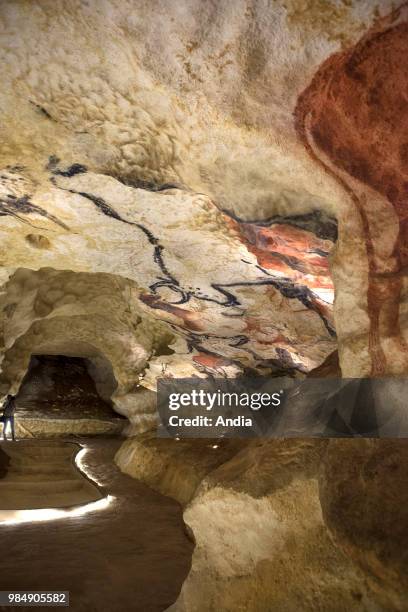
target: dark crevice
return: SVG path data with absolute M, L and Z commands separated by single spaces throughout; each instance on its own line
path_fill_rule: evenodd
M 175 183 L 171 182 L 159 184 L 153 181 L 145 180 L 136 178 L 119 176 L 117 175 L 112 175 L 114 178 L 123 184 L 134 188 L 141 189 L 154 192 L 158 192 L 173 189 L 185 190 L 185 187 L 179 183 Z
M 122 419 L 123 417 L 114 411 L 111 403 L 101 398 L 96 388 L 94 381 L 89 373 L 88 360 L 84 358 L 61 355 L 33 355 L 17 396 L 17 409 L 20 416 L 29 417 L 34 414 L 46 419 L 79 419 L 83 418 L 106 419 Z
M 46 109 L 37 103 L 36 103 L 31 100 L 29 100 L 30 104 L 31 104 L 44 116 L 48 119 L 54 121 L 56 121 Z

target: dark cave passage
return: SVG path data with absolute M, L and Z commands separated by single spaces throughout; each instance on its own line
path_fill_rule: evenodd
M 89 366 L 86 359 L 78 357 L 70 357 L 63 355 L 32 355 L 29 368 L 20 388 L 17 398 L 19 412 L 33 412 L 42 414 L 46 413 L 47 418 L 61 418 L 62 414 L 65 418 L 98 417 L 118 417 L 119 415 L 113 411 L 111 405 L 98 394 L 94 381 L 88 371 Z
M 127 420 L 114 411 L 105 390 L 115 389 L 105 362 L 98 370 L 92 359 L 62 355 L 33 355 L 17 396 L 15 417 L 17 440 L 0 443 L 0 536 L 9 553 L 1 566 L 2 583 L 15 590 L 22 579 L 27 590 L 69 590 L 72 608 L 78 611 L 127 609 L 156 612 L 162 611 L 174 602 L 190 569 L 194 544 L 186 533 L 180 505 L 121 472 L 114 462 L 114 457 L 123 440 L 120 432 Z

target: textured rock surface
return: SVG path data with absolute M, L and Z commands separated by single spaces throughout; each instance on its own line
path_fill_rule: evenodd
M 406 206 L 407 200 L 407 168 L 406 135 L 408 128 L 408 115 L 406 106 L 407 70 L 402 58 L 406 56 L 408 49 L 408 6 L 405 2 L 400 8 L 377 22 L 357 44 L 327 59 L 315 76 L 311 84 L 300 96 L 296 110 L 296 125 L 298 132 L 313 158 L 342 184 L 359 213 L 364 230 L 368 272 L 367 285 L 364 289 L 368 322 L 344 349 L 348 351 L 367 333 L 371 367 L 364 373 L 378 376 L 387 372 L 397 374 L 407 372 L 408 354 L 404 333 L 404 322 L 400 317 L 400 303 L 404 288 L 404 270 L 406 266 L 407 240 Z
M 99 392 L 130 420 L 129 434 L 155 425 L 153 393 L 158 375 L 235 376 L 243 372 L 306 374 L 313 370 L 325 375 L 339 371 L 330 357 L 337 348 L 343 376 L 406 374 L 406 252 L 407 6 L 387 0 L 291 0 L 140 2 L 128 0 L 22 3 L 5 0 L 0 6 L 0 40 L 2 71 L 0 138 L 1 385 L 4 392 L 19 386 L 33 353 L 87 358 Z M 323 510 L 319 501 L 318 464 L 324 449 L 321 443 L 263 443 L 217 449 L 159 441 L 147 436 L 127 442 L 117 457 L 123 469 L 187 503 L 186 516 L 198 540 L 192 570 L 176 607 L 180 610 L 214 610 L 404 610 L 403 554 L 397 542 L 392 555 L 383 547 L 376 500 L 387 500 L 391 543 L 398 535 L 391 525 L 406 521 L 388 481 L 393 446 L 379 459 L 376 445 L 358 446 L 355 463 L 349 463 L 341 445 L 330 444 L 320 482 Z M 350 525 L 361 534 L 353 545 L 347 511 L 341 507 L 344 484 L 352 474 L 357 479 L 346 496 L 351 506 Z M 361 475 L 372 462 L 379 466 L 369 484 L 361 482 Z M 403 482 L 400 462 L 394 483 Z
M 19 268 L 5 283 L 1 297 L 3 308 L 2 333 L 3 357 L 0 378 L 4 391 L 10 387 L 14 392 L 18 389 L 29 366 L 31 355 L 64 355 L 68 357 L 81 357 L 87 360 L 88 370 L 94 381 L 99 394 L 106 400 L 112 399 L 117 410 L 122 412 L 143 429 L 145 420 L 151 419 L 148 406 L 137 414 L 133 408 L 134 420 L 125 406 L 126 402 L 133 405 L 138 395 L 139 373 L 143 370 L 153 353 L 168 352 L 167 345 L 173 338 L 158 322 L 141 316 L 132 299 L 132 285 L 124 279 L 106 274 L 83 274 L 46 268 L 36 271 Z
M 392 442 L 380 441 L 369 457 L 363 445 L 350 441 L 355 449 L 348 458 L 347 442 L 332 441 L 326 456 L 327 440 L 214 441 L 180 441 L 158 440 L 146 434 L 127 441 L 118 452 L 116 459 L 122 470 L 186 504 L 184 516 L 196 539 L 192 570 L 172 611 L 248 610 L 252 611 L 279 610 L 387 611 L 405 609 L 406 588 L 401 583 L 396 589 L 391 580 L 404 575 L 406 526 L 405 505 L 395 498 L 397 489 L 406 486 L 406 466 L 399 463 L 400 449 Z M 324 459 L 326 476 L 319 476 L 324 489 L 322 514 L 318 485 L 320 466 Z M 361 489 L 360 471 L 371 474 L 369 485 Z M 391 482 L 390 471 L 397 472 L 397 478 Z M 378 552 L 382 557 L 381 566 L 377 566 Z M 379 571 L 390 573 L 386 580 Z M 394 542 L 403 534 L 400 541 L 394 548 Z
M 301 33 L 294 8 L 279 6 L 261 19 L 262 7 L 235 6 L 232 14 L 227 5 L 212 9 L 213 33 L 204 39 L 202 29 L 210 16 L 208 6 L 193 2 L 185 14 L 155 2 L 148 7 L 103 1 L 95 18 L 92 7 L 78 4 L 71 8 L 50 3 L 21 10 L 6 2 L 2 11 L 2 43 L 6 83 L 2 97 L 4 143 L 1 154 L 7 169 L 3 174 L 4 254 L 5 267 L 49 267 L 79 271 L 113 273 L 134 280 L 142 292 L 146 310 L 156 318 L 165 319 L 184 339 L 175 356 L 165 359 L 167 373 L 218 372 L 234 375 L 244 367 L 312 369 L 333 350 L 331 311 L 333 289 L 326 262 L 336 230 L 331 218 L 335 209 L 324 193 L 314 193 L 306 168 L 311 164 L 296 139 L 290 108 L 283 111 L 286 59 L 276 52 L 280 41 L 269 36 L 269 30 Z M 304 65 L 311 62 L 300 47 L 295 50 L 292 64 L 300 78 Z M 342 11 L 340 23 L 357 19 L 356 34 L 364 21 L 357 11 Z M 62 176 L 73 163 L 99 173 Z M 322 220 L 289 218 L 295 214 L 305 214 L 328 209 Z M 284 144 L 273 136 L 285 123 L 290 130 Z M 273 76 L 275 82 L 273 95 L 267 96 L 262 81 Z M 167 183 L 188 186 L 188 190 L 156 191 Z M 309 31 L 309 47 L 318 63 L 321 55 Z M 31 27 L 38 26 L 39 43 L 32 47 Z M 51 155 L 61 158 L 63 163 L 46 170 Z M 252 49 L 250 39 L 260 29 L 259 49 Z M 170 36 L 174 49 L 158 43 L 163 36 Z M 110 42 L 99 52 L 100 35 Z M 130 186 L 122 186 L 105 174 L 121 179 Z M 152 380 L 145 383 L 153 387 L 156 373 L 152 363 Z M 76 26 L 70 37 L 65 36 L 70 23 Z M 333 49 L 335 38 L 326 42 L 327 50 Z M 238 218 L 218 212 L 227 208 Z M 173 65 L 172 77 L 162 65 Z M 145 50 L 155 47 L 155 60 Z M 260 220 L 261 225 L 236 221 Z M 162 360 L 158 360 L 156 372 L 162 372 Z M 92 230 L 98 224 L 98 237 Z
M 116 303 L 127 286 L 136 309 L 142 310 L 148 320 L 155 318 L 167 322 L 163 337 L 176 333 L 184 341 L 174 356 L 156 359 L 157 374 L 162 374 L 163 364 L 170 375 L 174 361 L 176 373 L 215 372 L 234 375 L 246 368 L 258 368 L 263 371 L 280 368 L 307 371 L 319 364 L 335 346 L 331 309 L 333 290 L 328 268 L 327 257 L 333 243 L 306 230 L 283 223 L 263 226 L 238 222 L 220 212 L 208 197 L 185 192 L 166 191 L 158 194 L 123 185 L 111 178 L 83 171 L 68 177 L 60 175 L 61 170 L 48 171 L 49 186 L 46 201 L 54 200 L 53 221 L 43 204 L 42 223 L 53 224 L 52 247 L 35 252 L 35 265 L 39 268 L 38 277 L 50 275 L 39 287 L 33 309 L 38 320 L 48 316 L 53 306 L 67 310 L 71 296 L 83 291 L 79 298 L 88 313 L 95 297 L 95 309 L 107 307 L 98 296 L 89 295 L 89 285 L 73 274 L 48 270 L 49 266 L 96 272 L 100 270 L 128 278 L 134 283 L 112 279 L 111 286 Z M 28 268 L 33 263 L 30 248 L 14 251 L 12 243 L 20 243 L 26 230 L 23 223 L 8 215 L 4 222 L 10 225 L 4 237 L 6 267 Z M 143 370 L 150 354 L 142 345 L 139 364 L 136 360 L 137 350 L 126 346 L 121 358 L 128 368 Z M 94 337 L 98 327 L 102 334 L 109 330 L 94 317 L 84 325 Z M 80 337 L 87 334 L 78 315 L 71 333 Z M 90 250 L 88 241 L 97 223 L 99 231 Z M 120 336 L 118 325 L 131 314 L 128 308 L 112 332 Z M 151 380 L 144 383 L 154 387 L 155 363 L 153 359 Z M 330 232 L 321 221 L 316 231 Z M 148 341 L 151 325 L 143 325 Z M 16 312 L 16 319 L 21 326 L 21 312 Z M 43 227 L 43 235 L 52 235 Z M 114 345 L 120 351 L 120 341 Z
M 342 441 L 330 441 L 322 467 L 320 478 L 320 496 L 325 519 L 340 546 L 357 561 L 367 573 L 374 589 L 381 591 L 384 585 L 388 585 L 388 594 L 391 600 L 389 606 L 405 610 L 408 587 L 407 582 L 408 545 L 407 516 L 408 475 L 407 470 L 408 445 L 406 440 L 344 440 Z
M 150 486 L 176 499 L 183 504 L 188 503 L 193 497 L 196 490 L 206 475 L 233 456 L 246 444 L 242 441 L 235 439 L 223 440 L 221 444 L 216 440 L 197 439 L 193 441 L 180 439 L 173 442 L 166 439 L 157 439 L 155 433 L 148 432 L 140 436 L 129 440 L 124 443 L 117 455 L 116 459 L 122 470 L 132 476 L 145 482 Z M 167 468 L 163 469 L 163 462 L 167 463 Z
M 0 29 L 3 68 L 1 177 L 3 265 L 9 268 L 24 267 L 112 273 L 135 281 L 148 314 L 168 322 L 184 340 L 184 347 L 164 361 L 168 373 L 213 372 L 235 375 L 243 367 L 312 369 L 333 349 L 334 341 L 328 330 L 333 292 L 326 258 L 334 235 L 332 218 L 337 216 L 340 232 L 332 273 L 338 293 L 334 315 L 340 344 L 340 362 L 346 374 L 405 370 L 404 326 L 392 304 L 401 296 L 404 230 L 394 250 L 399 225 L 403 228 L 404 151 L 393 125 L 404 126 L 404 64 L 397 59 L 405 53 L 405 9 L 392 11 L 394 3 L 383 1 L 326 2 L 220 3 L 216 6 L 198 1 L 170 8 L 159 0 L 145 4 L 107 0 L 69 6 L 59 2 L 20 5 L 2 2 Z M 360 116 L 348 116 L 354 102 L 362 100 Z M 319 224 L 309 215 L 325 212 Z M 394 276 L 380 281 L 377 277 L 385 272 Z M 387 353 L 400 355 L 387 363 Z M 379 137 L 386 129 L 394 135 Z M 395 109 L 392 117 L 383 109 Z

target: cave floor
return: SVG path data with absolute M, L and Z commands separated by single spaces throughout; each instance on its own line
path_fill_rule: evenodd
M 114 455 L 124 439 L 117 437 L 82 438 L 68 439 L 87 449 L 81 460 L 81 466 L 88 477 L 99 484 L 99 490 L 103 497 L 112 500 L 107 506 L 79 516 L 69 515 L 57 519 L 13 524 L 0 523 L 0 540 L 3 548 L 0 563 L 0 590 L 64 590 L 70 592 L 70 608 L 75 611 L 133 611 L 154 612 L 164 610 L 174 602 L 190 569 L 193 544 L 188 537 L 183 523 L 181 506 L 172 499 L 162 496 L 136 480 L 121 473 L 114 463 Z M 0 479 L 8 473 L 3 452 L 25 442 L 1 443 L 3 461 L 0 464 Z M 52 444 L 64 446 L 63 440 Z
M 15 520 L 18 515 L 15 511 L 31 512 L 33 510 L 48 508 L 54 509 L 81 506 L 105 498 L 100 490 L 80 470 L 77 463 L 87 451 L 77 444 L 70 442 L 61 443 L 55 440 L 21 440 L 16 443 L 12 442 L 3 443 L 0 453 L 0 471 L 4 472 L 0 480 L 0 522 L 7 520 Z
M 121 435 L 127 421 L 118 414 L 118 418 L 101 417 L 97 415 L 87 416 L 83 414 L 77 417 L 72 414 L 63 414 L 50 416 L 46 410 L 34 412 L 23 412 L 16 409 L 15 418 L 15 428 L 17 439 L 31 439 L 40 438 L 44 436 L 48 438 L 63 438 L 70 434 L 77 436 L 88 436 L 92 435 L 105 436 L 112 436 Z

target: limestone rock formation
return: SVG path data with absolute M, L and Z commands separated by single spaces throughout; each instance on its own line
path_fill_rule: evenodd
M 345 440 L 341 441 L 330 441 L 322 466 L 320 477 L 320 497 L 324 516 L 336 541 L 366 572 L 375 590 L 380 591 L 387 585 L 388 595 L 391 600 L 388 604 L 391 608 L 405 609 L 407 588 L 407 508 L 408 476 L 406 467 L 408 446 L 405 440 Z
M 403 184 L 404 160 L 388 172 L 390 186 L 385 194 L 358 170 L 337 167 L 330 146 L 370 165 L 368 153 L 358 152 L 358 138 L 368 143 L 367 128 L 374 133 L 398 122 L 403 96 L 387 86 L 376 96 L 382 77 L 367 85 L 372 69 L 386 53 L 381 69 L 390 75 L 404 49 L 406 8 L 396 9 L 391 2 L 277 2 L 267 7 L 261 2 L 210 5 L 196 0 L 183 12 L 158 0 L 148 4 L 107 0 L 99 4 L 96 17 L 93 2 L 68 8 L 61 3 L 28 4 L 23 8 L 8 0 L 2 4 L 1 37 L 3 80 L 1 99 L 2 125 L 2 198 L 4 266 L 112 273 L 136 282 L 150 314 L 178 328 L 194 358 L 167 358 L 165 366 L 176 373 L 220 370 L 234 375 L 243 367 L 312 369 L 332 350 L 332 276 L 338 293 L 334 317 L 343 372 L 351 376 L 378 370 L 388 350 L 401 355 L 386 367 L 398 373 L 404 370 L 403 342 L 394 335 L 396 315 L 378 295 L 388 291 L 398 300 L 396 280 L 376 289 L 369 279 L 379 273 L 399 274 L 390 246 L 398 231 Z M 335 115 L 352 103 L 348 90 L 368 108 L 347 127 Z M 326 260 L 334 235 L 333 216 L 340 226 L 338 246 L 329 274 Z M 364 67 L 343 78 L 353 57 L 360 57 Z M 339 127 L 332 145 L 323 143 L 319 133 Z M 318 111 L 324 100 L 328 95 L 339 110 Z M 381 114 L 385 104 L 396 110 L 393 119 Z M 342 139 L 346 129 L 355 132 L 354 144 Z M 395 78 L 403 92 L 403 65 Z M 389 32 L 379 45 L 370 44 L 382 32 Z M 364 112 L 373 114 L 370 126 L 364 124 Z M 338 83 L 337 89 L 324 88 L 326 83 Z M 314 355 L 307 347 L 316 338 Z
M 153 23 L 178 23 L 177 14 L 163 21 L 151 18 L 149 11 L 159 16 L 164 7 L 159 2 L 148 9 L 120 2 L 104 3 L 95 21 L 91 8 L 80 4 L 72 13 L 59 4 L 27 8 L 28 14 L 4 3 L 1 38 L 5 70 L 5 84 L 2 105 L 4 133 L 2 188 L 2 208 L 7 230 L 3 235 L 5 268 L 50 269 L 112 274 L 134 281 L 139 289 L 132 302 L 140 301 L 148 317 L 166 321 L 170 331 L 183 339 L 175 354 L 152 362 L 144 384 L 154 389 L 155 379 L 164 367 L 168 375 L 214 373 L 233 376 L 245 369 L 307 371 L 320 364 L 335 346 L 332 312 L 333 287 L 327 259 L 336 238 L 335 205 L 316 191 L 306 169 L 310 162 L 295 134 L 290 108 L 278 120 L 280 130 L 285 122 L 290 129 L 284 147 L 271 136 L 278 131 L 267 105 L 280 106 L 285 94 L 283 73 L 273 99 L 258 101 L 259 113 L 252 112 L 256 84 L 277 68 L 249 47 L 253 32 L 260 27 L 272 53 L 279 43 L 266 35 L 275 19 L 288 30 L 300 31 L 294 12 L 282 5 L 260 25 L 260 8 L 246 11 L 243 5 L 233 9 L 235 28 L 229 29 L 230 11 L 226 6 L 213 10 L 214 36 L 203 39 L 191 22 L 186 32 L 168 31 L 174 50 L 158 44 L 158 31 Z M 177 66 L 180 82 L 163 75 L 160 61 L 174 60 L 182 50 Z M 97 62 L 92 49 L 98 49 L 100 33 L 108 32 L 109 43 Z M 190 18 L 206 21 L 208 8 L 196 2 Z M 67 23 L 76 22 L 74 40 L 61 35 Z M 39 40 L 34 49 L 29 29 L 37 24 Z M 237 100 L 237 75 L 244 86 L 241 99 Z M 250 30 L 242 39 L 240 21 L 247 22 Z M 157 43 L 155 62 L 145 50 Z M 195 63 L 207 66 L 202 76 L 196 76 Z M 150 24 L 140 39 L 138 22 Z M 307 59 L 301 53 L 298 75 Z M 28 57 L 26 76 L 23 57 Z M 13 33 L 19 29 L 17 46 Z
M 339 372 L 329 358 L 336 350 L 342 375 L 348 377 L 405 375 L 407 371 L 406 223 L 408 3 L 389 0 L 219 0 L 148 1 L 112 0 L 18 2 L 3 0 L 0 7 L 0 47 L 2 74 L 0 97 L 0 380 L 2 393 L 18 390 L 33 355 L 62 355 L 85 358 L 100 395 L 130 420 L 129 435 L 155 427 L 154 392 L 158 376 L 234 377 L 243 373 L 303 375 Z M 197 542 L 192 570 L 175 605 L 177 610 L 333 610 L 382 611 L 407 609 L 404 572 L 405 517 L 394 487 L 404 482 L 404 445 L 364 443 L 348 453 L 339 443 L 271 441 L 214 445 L 156 440 L 152 433 L 128 439 L 116 458 L 123 470 L 187 504 L 184 514 Z M 381 532 L 378 505 L 385 499 L 388 516 Z M 394 548 L 390 553 L 383 541 L 385 534 Z M 396 463 L 394 485 L 387 484 Z
M 73 458 L 80 451 L 80 447 L 71 443 L 63 446 L 58 442 L 48 440 L 37 441 L 21 441 L 18 448 L 12 444 L 7 444 L 2 448 L 9 461 L 9 467 L 5 476 L 0 482 L 1 498 L 1 507 L 0 516 L 7 515 L 7 511 L 25 509 L 55 508 L 79 505 L 102 499 L 102 495 L 95 485 L 81 474 L 75 465 Z
M 68 309 L 70 295 L 80 293 L 86 309 L 105 307 L 104 303 L 93 306 L 93 296 L 80 273 L 115 274 L 119 279 L 112 279 L 111 285 L 118 301 L 127 278 L 131 283 L 133 310 L 140 309 L 147 320 L 156 319 L 167 323 L 162 333 L 183 338 L 184 373 L 217 372 L 233 375 L 249 368 L 269 371 L 278 368 L 305 372 L 316 366 L 333 350 L 335 339 L 331 309 L 333 290 L 328 268 L 328 258 L 335 230 L 333 222 L 306 216 L 295 222 L 307 227 L 295 227 L 279 218 L 268 222 L 265 227 L 252 223 L 242 223 L 219 211 L 209 198 L 182 191 L 166 189 L 159 194 L 124 185 L 109 177 L 87 172 L 83 166 L 73 165 L 63 170 L 52 160 L 52 169 L 45 170 L 46 190 L 40 205 L 28 204 L 20 210 L 22 200 L 30 201 L 36 196 L 22 187 L 13 188 L 3 179 L 5 223 L 9 224 L 5 245 L 6 268 L 30 268 L 35 249 L 34 261 L 40 277 L 49 274 L 53 281 L 42 280 L 34 306 L 38 328 L 42 319 L 50 315 L 52 305 Z M 50 243 L 49 247 L 39 249 L 26 241 L 26 223 L 42 226 L 42 234 Z M 128 357 L 130 347 L 120 353 L 127 366 L 141 371 L 152 353 L 144 353 L 144 363 Z M 93 316 L 91 335 L 97 337 L 96 328 L 107 329 Z M 24 185 L 24 171 L 12 172 L 13 180 Z M 160 358 L 170 375 L 174 357 Z M 76 271 L 66 273 L 66 280 L 57 269 Z M 14 249 L 11 243 L 22 243 L 25 247 Z M 97 223 L 98 235 L 89 240 Z M 78 338 L 87 332 L 71 331 Z M 151 325 L 144 324 L 148 337 Z M 20 311 L 15 318 L 22 324 Z
M 299 610 L 312 611 L 318 609 L 334 611 L 404 610 L 406 591 L 401 584 L 396 591 L 393 584 L 367 573 L 367 563 L 375 573 L 380 571 L 372 551 L 396 553 L 395 566 L 388 564 L 388 556 L 382 561 L 392 577 L 402 576 L 405 553 L 404 538 L 394 550 L 392 541 L 406 531 L 405 506 L 398 508 L 394 491 L 385 489 L 381 471 L 383 458 L 386 472 L 392 469 L 392 459 L 388 463 L 386 444 L 378 444 L 377 463 L 372 463 L 373 485 L 361 495 L 359 479 L 352 486 L 352 473 L 360 470 L 357 454 L 369 470 L 370 460 L 355 441 L 350 441 L 355 449 L 348 460 L 345 448 L 337 441 L 330 442 L 330 452 L 326 455 L 327 440 L 256 440 L 252 441 L 206 440 L 174 441 L 156 439 L 148 433 L 137 439 L 129 439 L 118 452 L 117 462 L 124 471 L 187 505 L 183 516 L 194 535 L 196 544 L 192 568 L 175 605 L 169 608 L 175 612 L 226 610 L 247 610 L 251 612 L 275 610 L 290 611 Z M 324 480 L 323 515 L 320 501 L 318 481 L 322 460 L 328 467 Z M 391 537 L 388 543 L 382 540 L 381 518 L 385 506 L 388 516 L 384 522 Z M 395 488 L 406 482 L 406 468 L 401 465 Z M 376 494 L 385 498 L 381 504 Z M 332 540 L 332 528 L 337 536 Z M 355 543 L 353 536 L 360 533 Z M 360 555 L 358 564 L 353 562 Z

